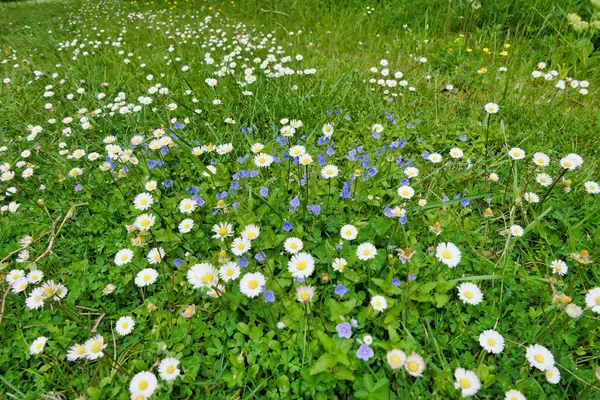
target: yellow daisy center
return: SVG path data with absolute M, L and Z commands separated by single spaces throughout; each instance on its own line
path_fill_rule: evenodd
M 472 291 L 469 291 L 465 292 L 465 297 L 468 299 L 472 299 L 473 297 L 474 296 Z
M 495 346 L 496 344 L 496 340 L 493 338 L 489 338 L 487 341 L 488 345 L 491 346 Z
M 596 305 L 600 305 L 600 296 L 597 296 L 595 300 L 596 304 Z
M 141 380 L 138 384 L 138 388 L 143 391 L 144 390 L 146 390 L 149 386 L 149 382 L 146 380 Z
M 395 365 L 400 364 L 401 361 L 399 357 L 394 355 L 390 359 L 391 363 Z
M 465 378 L 460 378 L 459 380 L 459 384 L 462 388 L 467 389 L 471 387 L 471 383 L 469 379 Z
M 445 259 L 450 259 L 452 257 L 452 253 L 448 250 L 444 250 L 442 253 L 442 257 Z
M 91 346 L 91 349 L 93 353 L 97 353 L 101 351 L 101 343 L 97 342 Z
M 409 371 L 414 373 L 414 372 L 418 371 L 418 363 L 415 361 L 411 361 L 407 363 L 407 367 Z
M 151 277 L 149 274 L 147 274 L 143 276 L 143 281 L 146 282 L 150 281 Z
M 306 269 L 307 267 L 307 263 L 304 261 L 299 261 L 297 265 L 297 269 L 301 271 Z
M 257 280 L 252 280 L 248 283 L 248 287 L 251 289 L 255 289 L 257 288 L 259 284 Z
M 310 294 L 307 292 L 303 292 L 301 295 L 301 299 L 304 301 L 308 301 L 310 297 Z
M 174 365 L 169 365 L 166 369 L 166 371 L 168 374 L 172 374 L 173 373 L 175 369 Z
M 543 363 L 545 358 L 544 357 L 542 354 L 536 354 L 534 357 L 537 362 L 539 363 Z
M 203 276 L 202 281 L 204 284 L 208 284 L 212 282 L 214 278 L 213 274 L 208 273 Z
M 127 329 L 129 326 L 128 322 L 123 322 L 122 325 L 122 329 Z

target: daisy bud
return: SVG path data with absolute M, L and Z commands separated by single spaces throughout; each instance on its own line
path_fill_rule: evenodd
M 328 274 L 324 273 L 321 276 L 321 280 L 324 284 L 325 283 L 329 282 L 329 278 Z
M 105 296 L 110 294 L 114 292 L 116 288 L 117 287 L 113 284 L 108 284 L 103 290 L 103 295 Z
M 491 217 L 493 214 L 493 210 L 491 208 L 487 208 L 484 212 L 484 216 L 487 217 Z

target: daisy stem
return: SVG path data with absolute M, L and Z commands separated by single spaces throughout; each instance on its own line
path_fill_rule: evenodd
M 488 177 L 487 173 L 488 153 L 489 129 L 490 125 L 491 114 L 488 113 L 486 123 L 485 149 L 484 168 L 484 189 L 487 189 L 487 185 Z
M 553 189 L 558 181 L 563 177 L 567 170 L 568 169 L 564 168 L 561 173 L 555 181 L 554 179 L 554 181 L 536 208 L 537 211 L 541 206 L 546 199 L 547 197 Z

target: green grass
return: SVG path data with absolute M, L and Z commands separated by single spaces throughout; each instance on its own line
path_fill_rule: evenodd
M 176 2 L 18 2 L 0 3 L 0 83 L 0 122 L 0 164 L 6 173 L 0 183 L 0 314 L 0 398 L 128 399 L 133 375 L 150 370 L 159 380 L 152 398 L 448 399 L 461 397 L 454 374 L 459 367 L 476 373 L 481 383 L 477 398 L 500 399 L 512 388 L 532 399 L 598 398 L 598 313 L 586 306 L 586 295 L 599 286 L 600 208 L 597 195 L 585 190 L 585 182 L 599 182 L 598 31 L 574 32 L 567 22 L 568 12 L 594 19 L 592 3 L 581 1 L 503 1 L 474 8 L 472 2 L 260 1 L 238 2 L 180 1 Z M 228 259 L 244 264 L 232 250 L 232 243 L 250 223 L 260 227 L 238 279 L 197 290 L 187 274 L 195 264 L 210 263 L 218 269 Z M 292 278 L 284 242 L 298 237 L 316 264 L 303 284 Z M 525 348 L 534 344 L 544 345 L 553 355 L 562 380 L 554 385 L 525 358 Z M 423 376 L 412 378 L 407 368 L 392 370 L 385 356 L 392 348 L 424 358 Z M 107 346 L 99 359 L 65 360 L 68 349 L 99 334 Z M 275 300 L 246 296 L 239 287 L 243 276 L 261 272 Z M 50 280 L 69 290 L 63 299 L 46 298 L 40 309 L 30 309 L 25 300 Z M 500 354 L 487 353 L 477 340 L 483 330 L 495 329 L 506 341 Z M 17 271 L 43 271 L 43 279 L 14 294 L 10 278 Z M 461 251 L 461 261 L 452 269 L 435 257 L 438 244 L 451 242 Z M 180 376 L 170 383 L 160 379 L 158 363 L 168 357 L 179 359 Z M 472 282 L 483 292 L 483 302 L 472 306 L 459 299 L 459 285 Z M 306 167 L 283 158 L 290 146 L 302 144 L 314 160 Z M 409 183 L 415 196 L 405 200 L 397 193 L 409 165 L 420 171 Z M 277 158 L 268 169 L 255 166 L 252 144 L 262 143 L 262 152 Z M 304 123 L 286 145 L 280 133 L 284 118 Z M 148 147 L 160 127 L 172 140 L 163 153 Z M 270 72 L 280 63 L 296 73 L 269 78 L 261 64 L 271 53 Z M 139 288 L 135 276 L 148 267 L 159 273 L 155 283 Z M 101 170 L 110 149 L 104 139 L 111 135 L 124 152 Z M 584 165 L 574 170 L 563 169 L 559 161 L 571 152 L 582 156 Z M 555 84 L 568 78 L 590 82 L 585 95 L 578 88 L 556 89 Z M 114 324 L 123 316 L 131 316 L 136 324 L 131 334 L 120 336 Z M 228 153 L 205 152 L 193 156 L 195 146 L 229 144 L 234 148 Z M 150 231 L 140 231 L 132 225 L 143 212 L 157 217 Z M 356 253 L 359 244 L 369 242 L 378 249 L 375 258 L 361 261 Z M 223 241 L 212 237 L 214 224 L 230 223 L 235 231 Z M 357 353 L 366 334 L 372 336 L 373 357 L 363 361 Z M 149 191 L 155 203 L 146 211 L 135 209 L 134 198 Z M 190 215 L 180 212 L 180 202 L 195 195 L 202 199 Z M 316 294 L 307 304 L 297 300 L 297 287 L 310 285 Z M 359 229 L 356 241 L 342 240 L 339 230 L 348 223 Z M 336 178 L 322 179 L 322 159 L 340 169 Z M 42 353 L 30 355 L 30 344 L 41 335 L 49 339 Z M 147 253 L 158 246 L 166 251 L 162 263 L 150 264 Z M 114 256 L 122 249 L 133 250 L 133 260 L 119 267 Z M 340 337 L 337 324 L 354 320 L 351 339 Z M 570 270 L 563 276 L 552 273 L 552 260 L 564 260 Z M 536 152 L 548 154 L 551 164 L 541 169 L 531 160 Z M 557 76 L 532 78 L 541 61 Z M 584 309 L 578 319 L 566 315 L 566 304 L 570 302 Z M 375 296 L 384 296 L 388 307 L 378 313 L 370 303 Z M 186 217 L 195 221 L 191 232 L 183 234 L 177 226 Z M 515 224 L 523 228 L 523 236 L 509 237 L 503 232 Z M 323 125 L 335 124 L 331 141 L 323 143 Z M 242 86 L 245 68 L 253 68 L 255 82 Z M 546 172 L 557 184 L 542 186 L 535 178 Z M 520 161 L 508 156 L 515 146 L 527 153 Z M 425 160 L 423 153 L 440 153 L 442 163 Z M 347 260 L 343 272 L 332 268 L 337 257 Z M 500 112 L 488 115 L 483 106 L 498 103 Z M 379 87 L 377 79 L 395 80 L 396 87 Z M 382 58 L 389 62 L 390 75 L 382 79 Z M 20 256 L 24 235 L 35 240 Z M 147 92 L 158 82 L 169 94 Z M 402 248 L 413 256 L 406 263 L 397 256 Z M 449 156 L 453 147 L 465 152 L 459 160 Z M 192 304 L 196 311 L 190 318 L 180 314 Z M 144 135 L 141 145 L 130 145 L 134 135 Z M 348 288 L 342 298 L 335 292 L 338 284 Z M 375 123 L 384 127 L 379 137 L 373 136 Z M 44 129 L 33 138 L 27 126 Z M 207 77 L 219 80 L 214 89 L 206 84 Z M 151 180 L 158 182 L 155 191 L 144 187 Z M 214 75 L 224 65 L 231 74 Z M 153 101 L 133 111 L 145 97 Z M 83 174 L 72 178 L 74 168 L 83 168 Z M 259 47 L 251 50 L 241 39 Z M 297 74 L 315 68 L 315 74 Z

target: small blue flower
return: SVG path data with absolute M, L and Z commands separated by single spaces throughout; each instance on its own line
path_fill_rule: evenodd
M 74 189 L 76 191 L 80 191 L 82 190 L 82 186 L 81 184 L 77 184 Z
M 292 225 L 292 224 L 286 221 L 285 221 L 283 225 L 282 229 L 287 232 L 291 231 L 293 226 Z
M 255 259 L 260 262 L 265 260 L 266 258 L 266 256 L 264 252 L 262 250 L 255 255 Z
M 178 268 L 182 265 L 182 260 L 180 258 L 176 258 L 173 262 L 174 266 Z
M 268 196 L 269 192 L 268 188 L 264 187 L 263 186 L 260 190 L 260 194 L 263 198 L 264 197 Z
M 414 274 L 409 274 L 408 279 L 408 281 L 413 281 L 417 279 L 416 275 Z
M 357 357 L 366 361 L 368 361 L 374 354 L 373 350 L 367 345 L 363 343 L 357 351 Z
M 344 285 L 340 284 L 338 284 L 335 289 L 334 292 L 336 294 L 341 297 L 343 297 L 347 291 L 347 289 Z
M 180 129 L 186 128 L 185 127 L 185 125 L 181 123 L 176 123 L 174 127 L 174 128 L 179 130 Z
M 246 267 L 250 264 L 249 263 L 246 257 L 241 257 L 235 261 L 240 267 Z
M 467 207 L 470 203 L 469 199 L 468 198 L 464 198 L 463 200 L 462 198 L 461 204 L 465 207 Z
M 459 139 L 464 142 L 465 141 L 467 140 L 467 136 L 465 135 L 461 135 Z
M 340 338 L 351 338 L 352 334 L 352 330 L 351 326 L 348 322 L 345 322 L 341 323 L 336 326 L 336 330 Z
M 392 281 L 392 285 L 395 287 L 399 287 L 401 284 L 401 282 L 399 278 L 395 277 Z
M 275 300 L 275 296 L 273 291 L 272 290 L 268 290 L 263 293 L 264 301 L 268 303 L 270 302 L 274 302 Z
M 173 184 L 173 180 L 168 180 L 166 181 L 162 184 L 166 187 L 171 187 Z

